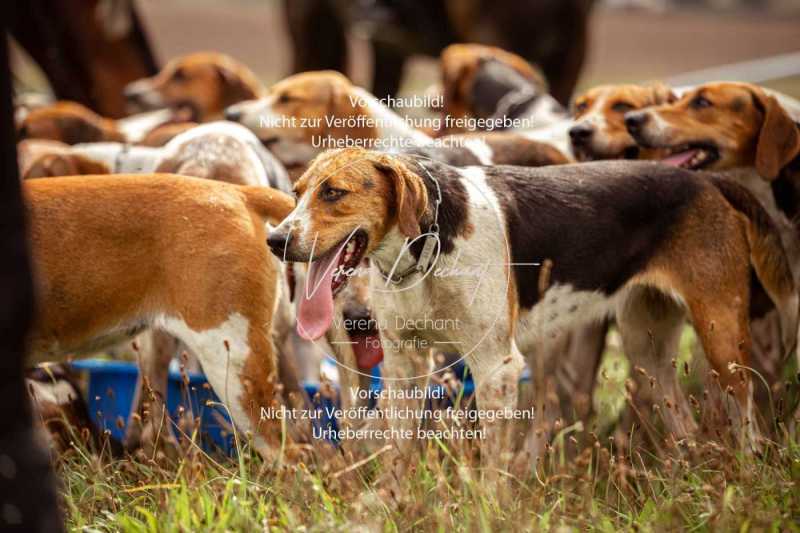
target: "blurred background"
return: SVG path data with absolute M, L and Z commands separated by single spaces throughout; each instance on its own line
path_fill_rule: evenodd
M 633 82 L 657 79 L 678 84 L 706 81 L 720 77 L 720 71 L 703 71 L 714 67 L 783 55 L 772 62 L 723 71 L 743 81 L 761 81 L 766 77 L 772 78 L 762 84 L 800 98 L 800 0 L 596 0 L 584 0 L 588 13 L 584 66 L 578 72 L 576 90 L 602 83 Z M 244 62 L 267 84 L 293 72 L 293 49 L 287 24 L 286 4 L 280 0 L 133 0 L 158 65 L 173 57 L 190 52 L 211 49 L 229 54 Z M 349 74 L 359 84 L 370 88 L 375 64 L 366 41 L 393 27 L 381 11 L 394 2 L 357 0 L 346 4 L 354 20 L 346 29 Z M 405 66 L 401 92 L 420 91 L 437 80 L 438 68 L 434 56 L 415 55 Z M 25 89 L 39 89 L 45 85 L 44 78 L 15 46 L 16 85 Z M 558 35 L 549 22 L 532 20 L 514 23 L 524 28 L 528 24 L 531 37 L 546 41 L 551 38 L 543 27 Z M 309 43 L 310 53 L 325 52 L 328 44 L 321 38 Z M 481 7 L 476 0 L 458 0 L 457 8 Z M 557 21 L 563 28 L 573 28 L 580 23 L 567 17 Z M 423 39 L 433 30 L 422 25 L 413 39 Z M 319 17 L 317 30 L 325 29 L 331 22 L 329 17 Z M 533 0 L 527 4 L 553 4 L 553 0 Z M 308 0 L 289 0 L 296 6 L 308 4 Z

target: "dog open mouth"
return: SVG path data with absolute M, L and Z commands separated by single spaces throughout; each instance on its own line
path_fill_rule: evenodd
M 709 166 L 719 159 L 719 153 L 717 148 L 711 144 L 707 143 L 687 143 L 676 147 L 670 150 L 670 155 L 663 159 L 662 162 L 669 165 L 692 170 L 698 170 Z
M 350 277 L 359 265 L 367 249 L 368 238 L 364 231 L 358 230 L 332 247 L 330 251 L 310 263 L 305 286 L 300 288 L 300 296 L 297 327 L 299 335 L 308 340 L 316 340 L 327 332 L 333 320 L 334 305 L 333 300 L 335 295 L 343 289 Z
M 355 309 L 345 306 L 343 313 L 345 325 L 356 360 L 358 368 L 363 371 L 370 370 L 382 361 L 384 356 L 376 319 L 372 318 L 370 311 L 366 308 L 359 306 Z

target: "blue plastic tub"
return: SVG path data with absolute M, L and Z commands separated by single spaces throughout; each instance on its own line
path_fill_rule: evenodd
M 87 372 L 89 377 L 87 399 L 90 416 L 99 429 L 109 431 L 113 437 L 122 440 L 131 414 L 132 404 L 139 372 L 137 364 L 129 362 L 87 359 L 73 362 L 73 367 L 77 370 Z M 218 398 L 208 385 L 204 374 L 187 373 L 188 384 L 184 385 L 180 372 L 171 370 L 169 374 L 167 394 L 167 407 L 172 420 L 177 421 L 180 406 L 187 411 L 191 410 L 193 417 L 200 417 L 200 436 L 204 449 L 211 451 L 217 449 L 229 454 L 234 449 L 234 440 L 228 416 L 221 407 L 206 405 L 207 401 L 219 402 Z
M 112 436 L 119 440 L 123 440 L 130 417 L 139 371 L 136 364 L 129 362 L 88 359 L 72 362 L 73 369 L 88 372 L 88 390 L 87 399 L 90 416 L 100 430 L 108 430 Z M 169 373 L 167 396 L 167 408 L 172 419 L 177 422 L 180 407 L 193 413 L 193 418 L 200 417 L 200 438 L 204 449 L 208 451 L 220 450 L 231 455 L 236 450 L 229 417 L 221 406 L 207 405 L 208 401 L 219 403 L 219 399 L 209 386 L 203 374 L 187 373 L 188 385 L 184 384 L 180 372 L 173 369 Z M 317 429 L 338 429 L 337 421 L 327 416 L 327 410 L 338 406 L 338 398 L 330 398 L 319 395 L 319 384 L 307 382 L 302 385 L 309 399 L 309 406 L 323 412 L 312 421 Z M 371 370 L 372 378 L 370 384 L 370 406 L 374 406 L 382 388 L 381 364 Z M 463 395 L 465 399 L 473 394 L 475 388 L 472 378 L 462 361 L 452 369 L 457 375 L 464 376 Z M 526 369 L 521 381 L 528 381 L 530 377 Z
M 87 359 L 72 362 L 73 369 L 88 373 L 88 385 L 87 402 L 91 419 L 100 430 L 108 430 L 113 437 L 119 440 L 123 440 L 129 420 L 139 373 L 137 364 L 129 362 Z M 187 373 L 188 385 L 184 385 L 180 372 L 171 369 L 169 373 L 167 393 L 167 408 L 172 419 L 177 422 L 180 407 L 192 411 L 194 417 L 200 416 L 200 436 L 203 447 L 206 451 L 220 450 L 231 455 L 236 449 L 230 421 L 223 407 L 206 405 L 208 401 L 219 403 L 219 399 L 208 384 L 204 374 Z M 310 407 L 322 411 L 313 423 L 318 429 L 337 428 L 336 420 L 327 416 L 330 409 L 338 406 L 338 400 L 319 395 L 319 383 L 304 383 L 303 387 L 309 399 Z

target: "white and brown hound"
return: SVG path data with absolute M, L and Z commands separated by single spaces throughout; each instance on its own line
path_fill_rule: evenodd
M 241 101 L 259 98 L 263 92 L 262 84 L 250 69 L 242 63 L 227 55 L 215 52 L 197 52 L 173 59 L 155 76 L 133 82 L 125 88 L 125 95 L 132 108 L 149 110 L 164 108 L 189 111 L 193 121 L 204 122 L 220 119 L 225 108 Z
M 518 377 L 535 342 L 571 325 L 616 314 L 626 352 L 646 369 L 671 364 L 687 308 L 710 362 L 739 403 L 730 414 L 753 437 L 749 376 L 728 366 L 747 363 L 750 344 L 748 310 L 751 264 L 780 311 L 786 349 L 795 346 L 798 296 L 781 244 L 769 221 L 749 194 L 736 185 L 649 162 L 615 162 L 535 168 L 509 167 L 469 167 L 460 169 L 408 156 L 395 156 L 357 149 L 342 149 L 320 155 L 295 185 L 298 206 L 268 237 L 273 253 L 287 261 L 312 261 L 298 317 L 300 330 L 309 338 L 321 337 L 331 325 L 334 297 L 364 256 L 370 259 L 372 305 L 384 348 L 388 409 L 402 409 L 410 400 L 397 392 L 417 388 L 430 366 L 416 354 L 440 343 L 458 346 L 474 375 L 479 409 L 493 412 L 516 408 Z M 502 467 L 510 458 L 505 419 L 486 419 L 482 421 L 488 431 L 482 460 Z M 686 404 L 678 388 L 664 391 L 672 405 Z M 391 418 L 392 427 L 412 430 L 418 421 Z M 677 434 L 688 430 L 675 421 L 670 429 Z M 408 440 L 399 440 L 400 450 L 407 449 Z
M 129 338 L 151 326 L 181 339 L 198 358 L 212 387 L 227 407 L 236 426 L 243 432 L 252 432 L 257 449 L 269 457 L 279 436 L 275 424 L 260 419 L 261 408 L 273 407 L 277 369 L 271 335 L 280 289 L 280 267 L 265 245 L 268 221 L 275 225 L 295 206 L 292 197 L 268 187 L 239 186 L 215 181 L 165 174 L 148 175 L 84 176 L 25 181 L 23 187 L 39 301 L 35 327 L 30 340 L 32 353 L 52 357 L 95 350 L 114 341 Z
M 114 142 L 137 143 L 147 140 L 151 132 L 166 125 L 172 125 L 172 132 L 187 120 L 187 114 L 167 109 L 162 109 L 138 114 L 117 120 L 103 117 L 81 104 L 70 101 L 59 101 L 52 104 L 30 110 L 19 122 L 17 127 L 19 139 L 39 139 L 57 141 L 67 144 L 98 142 Z M 153 145 L 152 136 L 147 143 Z M 163 131 L 160 138 L 165 139 Z
M 269 186 L 288 192 L 292 188 L 285 169 L 247 128 L 235 123 L 220 121 L 196 126 L 175 136 L 165 146 L 157 148 L 110 142 L 98 143 L 84 143 L 68 146 L 52 142 L 33 139 L 21 142 L 18 148 L 21 175 L 24 179 L 70 175 L 164 172 L 217 180 L 242 185 L 256 185 Z
M 750 84 L 730 82 L 715 82 L 684 90 L 680 100 L 626 114 L 625 120 L 629 134 L 646 150 L 659 154 L 659 158 L 665 163 L 693 170 L 713 170 L 748 188 L 758 199 L 778 227 L 796 279 L 800 279 L 800 240 L 798 236 L 798 216 L 800 212 L 800 130 L 797 124 L 800 119 L 800 104 L 787 97 Z M 778 319 L 774 312 L 754 324 L 755 338 L 758 342 L 753 365 L 771 384 L 781 388 L 785 353 L 776 348 L 775 330 Z M 770 306 L 759 305 L 754 308 L 753 318 L 759 318 L 770 311 Z M 770 399 L 759 389 L 765 404 Z

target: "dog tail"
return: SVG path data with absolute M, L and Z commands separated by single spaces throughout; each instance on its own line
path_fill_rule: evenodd
M 295 208 L 295 200 L 292 196 L 271 187 L 257 186 L 240 186 L 239 189 L 243 194 L 250 209 L 274 225 L 278 224 Z
M 798 292 L 786 253 L 777 228 L 771 217 L 751 193 L 740 185 L 724 178 L 714 177 L 712 182 L 732 207 L 747 218 L 747 237 L 750 249 L 750 261 L 761 284 L 778 310 L 780 320 L 784 354 L 794 351 L 797 343 L 798 323 Z

